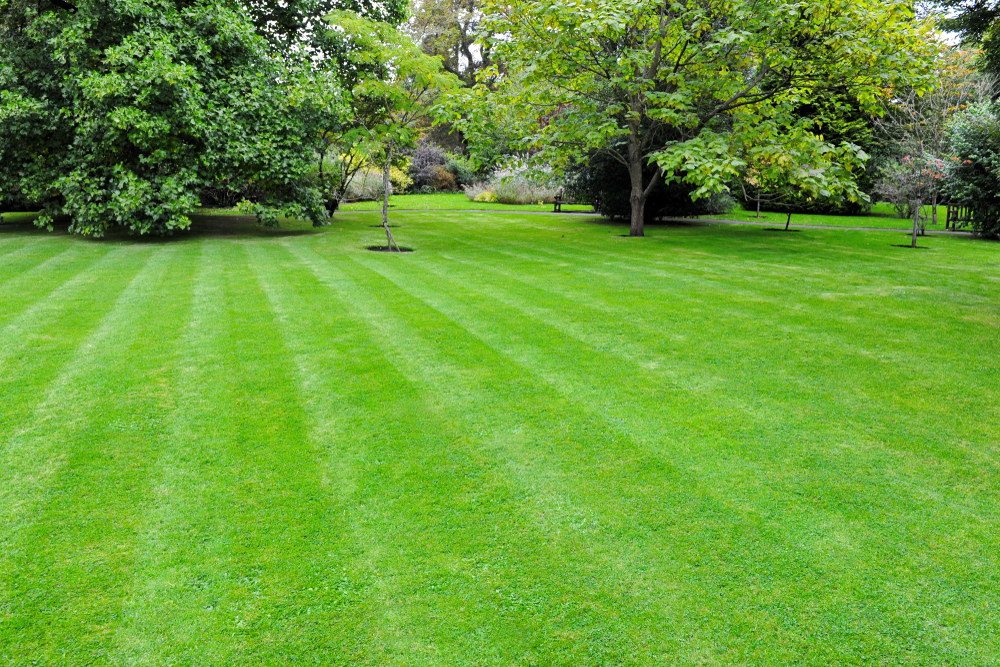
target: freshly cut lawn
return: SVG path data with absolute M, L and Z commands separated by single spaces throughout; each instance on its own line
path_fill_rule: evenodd
M 858 228 L 871 228 L 907 230 L 912 229 L 912 220 L 898 218 L 891 205 L 884 203 L 874 205 L 868 214 L 854 215 L 826 215 L 806 213 L 793 213 L 790 226 L 794 227 L 798 225 Z M 767 223 L 777 226 L 784 227 L 786 220 L 786 213 L 762 212 L 759 220 L 755 211 L 745 211 L 739 206 L 725 214 L 701 217 L 742 221 Z M 935 227 L 930 221 L 932 210 L 929 205 L 921 208 L 922 215 L 927 216 L 926 230 L 944 231 L 947 214 L 947 206 L 938 206 L 938 223 Z
M 553 211 L 553 204 L 507 204 L 470 201 L 463 193 L 454 194 L 440 193 L 435 194 L 391 195 L 389 203 L 390 209 L 431 210 L 488 210 L 511 211 Z M 370 211 L 381 210 L 381 201 L 360 201 L 342 204 L 342 211 Z M 594 208 L 590 205 L 569 204 L 563 205 L 562 210 L 569 211 L 591 212 Z
M 645 239 L 621 238 L 625 229 L 585 217 L 442 212 L 393 214 L 398 240 L 417 252 L 394 256 L 363 249 L 382 240 L 373 213 L 339 214 L 333 227 L 262 231 L 234 216 L 201 218 L 194 233 L 163 241 L 117 238 L 95 241 L 10 224 L 0 228 L 0 661 L 7 665 L 995 665 L 1000 664 L 1000 334 L 1000 244 L 955 237 L 930 237 L 916 251 L 892 246 L 907 238 L 890 232 L 810 230 L 787 234 L 746 226 L 656 226 Z

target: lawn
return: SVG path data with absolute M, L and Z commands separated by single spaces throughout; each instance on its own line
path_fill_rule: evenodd
M 1000 245 L 963 237 L 928 237 L 920 251 L 894 247 L 908 238 L 893 232 L 810 230 L 786 234 L 749 226 L 654 226 L 639 240 L 594 217 L 440 212 L 394 213 L 397 239 L 417 252 L 397 256 L 363 249 L 382 240 L 375 213 L 339 213 L 332 227 L 265 231 L 234 215 L 198 218 L 195 231 L 166 240 L 84 239 L 15 224 L 0 226 L 0 391 L 0 663 L 11 665 L 969 665 L 1000 665 L 1000 334 Z
M 509 205 L 469 201 L 463 194 L 435 194 L 431 195 L 399 195 L 390 198 L 390 208 L 402 210 L 478 210 L 552 212 L 553 204 Z M 879 203 L 872 207 L 872 211 L 866 214 L 849 216 L 800 213 L 793 214 L 791 221 L 793 227 L 799 225 L 892 229 L 911 229 L 912 221 L 899 219 L 889 204 Z M 756 218 L 756 213 L 737 206 L 725 214 L 711 215 L 703 218 L 753 222 L 784 226 L 786 219 L 785 213 L 762 212 L 760 219 Z M 363 201 L 344 204 L 343 211 L 369 211 L 380 210 L 381 202 Z M 944 230 L 947 207 L 941 206 L 938 211 L 939 221 L 938 226 L 926 225 L 929 230 Z M 591 205 L 564 205 L 563 210 L 575 212 L 591 212 Z M 929 217 L 931 212 L 931 206 L 924 206 L 923 213 Z
M 890 204 L 880 203 L 873 206 L 869 213 L 856 215 L 829 215 L 806 213 L 794 213 L 791 217 L 791 226 L 823 226 L 857 228 L 900 229 L 905 230 L 912 229 L 912 220 L 898 218 Z M 761 212 L 761 219 L 756 218 L 756 211 L 747 211 L 737 207 L 725 214 L 701 217 L 769 224 L 784 227 L 787 214 L 771 212 Z M 944 231 L 947 214 L 947 206 L 938 206 L 938 223 L 936 227 L 929 222 L 932 211 L 931 206 L 924 206 L 921 210 L 922 215 L 927 216 L 926 229 Z
M 390 209 L 404 211 L 426 210 L 441 211 L 464 211 L 473 210 L 507 212 L 528 212 L 534 214 L 553 211 L 553 204 L 506 205 L 497 203 L 472 202 L 463 194 L 395 195 L 390 197 Z M 866 228 L 906 230 L 912 227 L 911 221 L 899 219 L 889 204 L 879 202 L 868 214 L 847 216 L 800 213 L 793 214 L 790 226 L 823 226 L 853 228 Z M 746 211 L 738 206 L 726 213 L 700 217 L 704 219 L 720 219 L 783 227 L 787 218 L 783 213 L 763 212 L 760 218 L 756 218 L 756 212 Z M 381 211 L 381 201 L 358 201 L 342 204 L 342 212 Z M 17 223 L 33 220 L 36 214 L 28 213 L 5 213 L 5 221 Z M 562 206 L 564 211 L 577 213 L 592 212 L 592 205 L 572 204 Z M 944 230 L 947 208 L 941 205 L 938 212 L 939 222 L 936 227 L 928 223 L 927 230 Z M 234 209 L 206 209 L 198 211 L 204 215 L 230 215 L 236 213 Z M 929 220 L 932 208 L 926 205 L 922 210 Z
M 553 204 L 532 204 L 520 205 L 470 201 L 464 194 L 452 194 L 441 193 L 435 194 L 395 195 L 390 197 L 390 209 L 417 210 L 483 210 L 506 211 L 528 211 L 549 212 L 553 211 Z M 342 211 L 368 211 L 381 210 L 381 201 L 357 201 L 343 204 Z M 561 207 L 566 211 L 589 212 L 593 210 L 591 205 L 568 204 Z

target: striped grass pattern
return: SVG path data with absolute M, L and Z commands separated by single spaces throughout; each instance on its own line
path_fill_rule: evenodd
M 930 237 L 927 250 L 898 249 L 899 233 L 810 230 L 785 235 L 750 227 L 697 226 L 651 227 L 645 239 L 622 238 L 623 228 L 584 217 L 440 212 L 394 214 L 399 242 L 417 250 L 405 255 L 367 252 L 379 239 L 375 213 L 339 213 L 332 228 L 264 231 L 235 216 L 200 219 L 192 233 L 161 241 L 114 238 L 97 241 L 0 225 L 0 665 L 1000 665 L 998 449 L 1000 422 L 1000 245 L 963 238 Z

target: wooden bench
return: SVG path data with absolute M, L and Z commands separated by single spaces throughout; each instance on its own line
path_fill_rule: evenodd
M 578 205 L 576 204 L 585 205 L 590 203 L 588 202 L 581 202 L 575 201 L 568 199 L 561 195 L 557 195 L 552 202 L 554 207 L 553 212 L 558 213 L 562 213 L 562 205 Z
M 971 207 L 963 205 L 947 205 L 946 230 L 957 231 L 961 228 L 967 228 L 972 226 L 974 212 Z

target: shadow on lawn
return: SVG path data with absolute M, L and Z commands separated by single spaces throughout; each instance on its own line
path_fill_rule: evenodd
M 266 228 L 258 225 L 253 216 L 237 215 L 207 215 L 191 214 L 192 226 L 186 230 L 179 230 L 168 236 L 146 236 L 130 234 L 125 230 L 111 228 L 105 236 L 99 238 L 78 236 L 81 241 L 100 242 L 168 243 L 195 239 L 218 238 L 276 238 L 312 235 L 321 232 L 321 228 L 313 228 L 309 223 L 284 221 L 281 228 Z M 67 235 L 70 219 L 66 216 L 57 216 L 52 233 L 33 224 L 34 215 L 26 214 L 19 214 L 12 218 L 5 218 L 0 225 L 0 237 L 12 235 Z
M 695 218 L 685 219 L 674 219 L 648 221 L 644 223 L 644 228 L 648 229 L 657 228 L 684 228 L 711 227 L 710 223 Z M 581 221 L 590 225 L 628 229 L 629 225 L 629 221 L 627 220 L 602 217 L 597 214 L 587 215 L 589 216 L 580 215 Z

